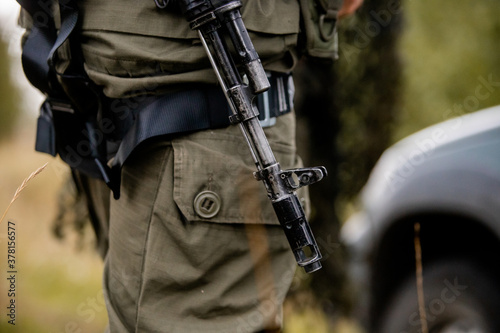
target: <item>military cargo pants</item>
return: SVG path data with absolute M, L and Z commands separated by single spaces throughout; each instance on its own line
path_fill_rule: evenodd
M 164 137 L 151 140 L 141 145 L 126 162 L 122 171 L 121 198 L 110 202 L 109 247 L 105 261 L 104 288 L 108 311 L 110 332 L 279 332 L 282 325 L 282 304 L 294 275 L 296 264 L 285 236 L 277 221 L 262 184 L 253 178 L 254 164 L 239 128 L 233 126 L 223 129 L 209 130 L 172 138 Z M 266 133 L 278 160 L 284 168 L 299 167 L 300 161 L 295 154 L 295 116 L 291 113 L 278 118 L 275 126 L 266 129 Z M 307 205 L 307 192 L 298 194 Z

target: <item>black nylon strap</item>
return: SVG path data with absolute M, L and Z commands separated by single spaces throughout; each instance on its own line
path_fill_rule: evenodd
M 33 26 L 23 47 L 22 58 L 23 69 L 28 80 L 38 89 L 51 97 L 61 98 L 65 97 L 55 75 L 54 64 L 57 51 L 68 38 L 71 34 L 76 26 L 78 19 L 78 12 L 75 0 L 69 0 L 61 1 L 59 6 L 61 17 L 61 26 L 58 32 L 56 28 L 51 6 L 46 6 L 46 2 L 38 0 L 16 0 L 31 16 L 33 20 Z
M 57 51 L 62 45 L 69 37 L 74 30 L 77 24 L 79 16 L 77 7 L 75 1 L 69 0 L 60 3 L 61 26 L 55 42 L 48 56 L 47 61 L 52 68 L 54 68 L 54 63 Z
M 123 114 L 127 114 L 129 119 L 121 119 L 121 123 L 126 124 L 124 128 L 118 128 L 117 131 L 125 135 L 119 136 L 121 143 L 113 161 L 113 169 L 119 169 L 131 153 L 139 144 L 152 137 L 190 132 L 199 130 L 214 129 L 230 126 L 229 117 L 232 113 L 225 96 L 219 86 L 206 86 L 158 96 L 151 96 L 140 102 L 121 100 L 108 101 L 109 105 L 103 107 L 111 112 L 107 115 L 113 117 L 114 109 Z M 290 112 L 293 107 L 293 83 L 290 74 L 272 73 L 269 78 L 272 87 L 268 92 L 267 106 L 262 98 L 263 94 L 258 95 L 256 102 L 260 112 L 259 119 L 264 120 L 263 109 L 268 108 L 270 113 L 268 116 L 275 118 Z M 135 106 L 124 110 L 118 104 Z
M 175 134 L 207 129 L 214 128 L 219 128 L 229 126 L 229 121 L 230 109 L 222 92 L 219 87 L 209 87 L 204 89 L 198 89 L 188 90 L 160 96 L 154 96 L 150 97 L 131 111 L 135 120 L 131 128 L 127 130 L 127 134 L 123 138 L 119 148 L 113 161 L 113 169 L 119 169 L 135 148 L 141 143 L 150 138 L 168 134 Z
M 25 74 L 28 79 L 36 88 L 45 93 L 51 92 L 51 86 L 49 76 L 50 68 L 47 62 L 48 57 L 51 51 L 57 36 L 57 32 L 55 27 L 53 18 L 49 17 L 49 13 L 40 7 L 40 1 L 18 0 L 18 3 L 25 9 L 26 9 L 33 19 L 33 26 L 29 35 L 23 47 L 22 58 L 22 63 Z
M 38 1 L 30 0 L 17 0 L 17 1 L 20 5 L 23 8 L 33 17 L 35 17 L 35 15 L 40 9 L 40 3 L 39 5 Z
M 202 87 L 159 96 L 150 96 L 140 103 L 121 101 L 123 105 L 136 105 L 127 111 L 119 110 L 135 120 L 123 122 L 131 124 L 129 128 L 118 129 L 121 133 L 126 133 L 121 139 L 121 143 L 113 161 L 112 169 L 118 170 L 137 146 L 148 139 L 159 136 L 191 132 L 201 130 L 221 128 L 230 126 L 229 117 L 232 113 L 222 90 L 217 86 Z M 269 109 L 271 117 L 277 117 L 289 113 L 292 109 L 293 90 L 290 75 L 273 73 L 270 78 L 272 87 L 269 92 L 268 105 L 264 106 L 262 95 L 258 95 L 257 102 L 262 117 L 265 106 Z

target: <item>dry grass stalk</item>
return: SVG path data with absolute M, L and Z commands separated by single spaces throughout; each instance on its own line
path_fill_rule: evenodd
M 0 219 L 0 225 L 7 214 L 9 210 L 12 205 L 20 195 L 23 190 L 27 187 L 28 183 L 45 169 L 48 163 L 45 163 L 45 164 L 30 174 L 22 183 L 17 189 L 12 199 L 7 208 Z
M 417 288 L 419 309 L 419 313 L 422 330 L 420 331 L 423 333 L 428 333 L 427 321 L 424 302 L 423 276 L 422 259 L 421 247 L 420 236 L 420 223 L 414 223 L 414 244 L 415 248 L 416 270 L 416 274 Z

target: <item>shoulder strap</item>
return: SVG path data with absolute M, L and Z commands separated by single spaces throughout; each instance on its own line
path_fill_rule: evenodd
M 23 46 L 22 55 L 23 70 L 29 81 L 47 97 L 41 107 L 37 127 L 36 150 L 56 156 L 58 153 L 62 159 L 73 168 L 77 169 L 93 177 L 101 178 L 111 187 L 111 176 L 105 162 L 105 141 L 97 142 L 93 139 L 99 135 L 95 114 L 81 114 L 77 112 L 72 98 L 66 94 L 58 79 L 59 75 L 64 82 L 64 86 L 73 85 L 83 88 L 79 92 L 83 98 L 92 95 L 96 97 L 83 68 L 83 60 L 78 52 L 72 53 L 72 58 L 76 59 L 76 63 L 68 74 L 56 73 L 57 51 L 70 37 L 78 23 L 79 15 L 76 0 L 16 0 L 32 17 L 33 25 Z M 90 153 L 83 156 L 78 156 L 77 149 L 82 144 L 86 144 L 90 148 Z M 59 5 L 60 27 L 57 29 L 53 10 L 55 5 Z
M 23 45 L 22 58 L 23 69 L 28 80 L 38 89 L 49 96 L 60 99 L 64 96 L 55 76 L 54 63 L 57 51 L 68 38 L 76 26 L 78 19 L 78 11 L 74 0 L 67 0 L 59 3 L 61 19 L 61 26 L 58 32 L 55 23 L 54 13 L 51 6 L 47 6 L 47 2 L 32 0 L 16 0 L 30 15 L 33 21 L 33 25 L 27 39 Z
M 40 6 L 38 1 L 24 0 L 18 0 L 18 3 L 31 15 L 33 21 L 33 25 L 29 34 L 23 46 L 22 55 L 22 63 L 24 72 L 29 81 L 38 89 L 46 94 L 51 90 L 49 80 L 49 75 L 50 69 L 47 60 L 57 37 L 57 32 L 52 14 L 47 9 L 43 10 Z

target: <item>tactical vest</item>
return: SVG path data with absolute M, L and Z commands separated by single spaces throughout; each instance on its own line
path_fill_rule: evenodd
M 158 9 L 153 0 L 124 0 L 119 2 L 99 0 L 61 0 L 52 7 L 49 0 L 17 0 L 33 20 L 31 30 L 23 46 L 23 67 L 26 75 L 32 84 L 46 95 L 38 121 L 36 150 L 60 157 L 72 168 L 79 170 L 90 176 L 103 179 L 118 197 L 120 167 L 137 144 L 153 136 L 228 126 L 227 114 L 209 114 L 210 109 L 228 109 L 221 91 L 214 86 L 215 80 L 203 49 L 198 44 L 197 32 L 191 31 L 183 16 Z M 301 0 L 297 1 L 265 0 L 247 0 L 241 12 L 247 28 L 253 35 L 256 48 L 268 69 L 279 72 L 289 72 L 293 66 L 293 48 L 301 47 L 307 55 L 331 59 L 336 57 L 335 22 L 340 4 L 338 0 Z M 162 53 L 160 48 L 140 43 L 160 43 L 164 38 L 179 42 L 179 48 Z M 193 104 L 193 94 L 199 94 L 203 104 Z M 183 60 L 183 68 L 168 67 Z M 297 40 L 301 28 L 305 32 L 298 45 Z M 281 36 L 279 43 L 268 36 Z M 127 59 L 122 53 L 136 52 Z M 175 86 L 180 92 L 162 88 Z M 213 84 L 209 87 L 199 88 L 202 83 Z M 160 99 L 148 95 L 163 95 Z M 188 49 L 186 43 L 196 46 Z M 95 57 L 93 52 L 102 52 Z

